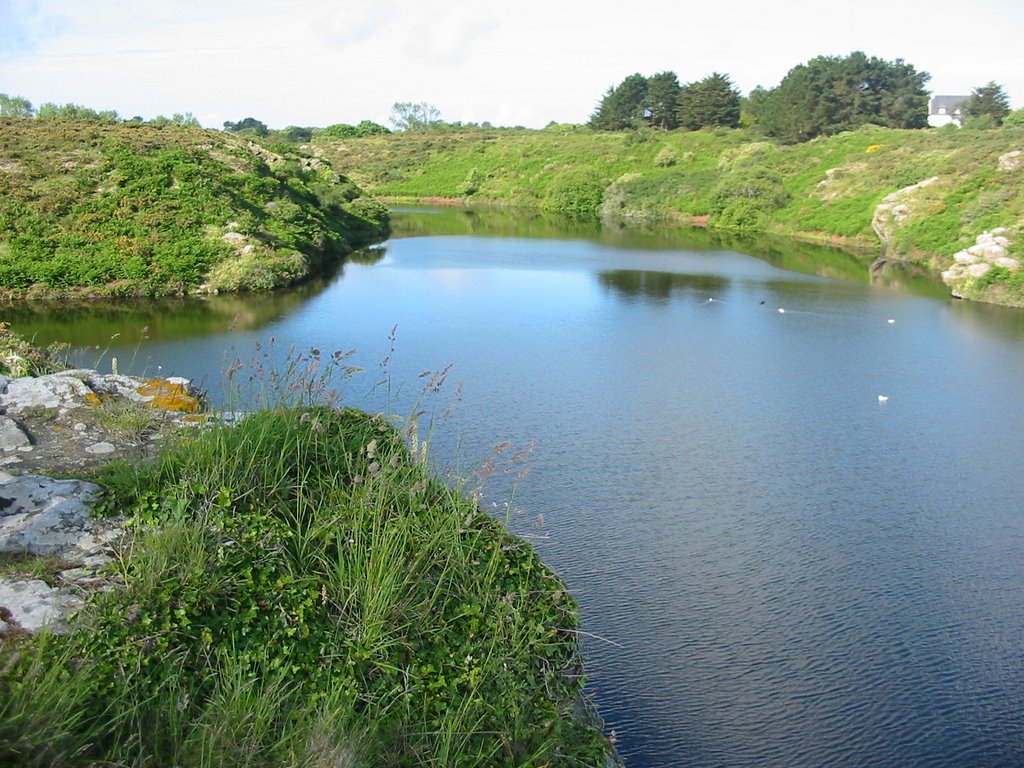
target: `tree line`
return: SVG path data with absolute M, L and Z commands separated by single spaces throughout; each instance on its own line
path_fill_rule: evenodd
M 614 131 L 650 126 L 661 130 L 750 127 L 784 142 L 801 142 L 871 124 L 894 128 L 914 129 L 927 127 L 929 92 L 924 87 L 931 76 L 900 59 L 889 62 L 857 51 L 846 56 L 820 56 L 793 68 L 774 89 L 759 86 L 744 98 L 726 74 L 715 72 L 700 80 L 682 84 L 676 72 L 666 71 L 649 76 L 633 73 L 605 93 L 587 122 L 592 129 Z M 255 117 L 223 122 L 224 131 L 297 143 L 321 135 L 336 138 L 362 137 L 390 133 L 389 128 L 366 119 L 357 124 L 337 123 L 324 128 L 293 126 L 274 131 Z M 960 107 L 967 124 L 981 128 L 1024 124 L 1024 110 L 1011 111 L 1003 87 L 993 81 L 975 89 Z M 388 119 L 394 131 L 405 133 L 491 129 L 491 123 L 444 122 L 439 108 L 427 102 L 395 102 Z M 0 93 L 0 118 L 22 118 L 121 121 L 115 110 L 98 111 L 81 105 L 44 103 L 35 109 L 27 98 Z M 190 112 L 146 121 L 137 116 L 127 121 L 199 127 L 199 122 Z
M 59 104 L 47 102 L 36 107 L 27 99 L 21 96 L 11 96 L 0 92 L 0 118 L 14 119 L 67 120 L 105 122 L 147 122 L 151 124 L 171 124 L 183 126 L 199 126 L 199 121 L 189 112 L 168 117 L 161 115 L 146 121 L 140 115 L 123 120 L 115 110 L 98 110 L 73 103 Z
M 755 88 L 747 98 L 742 97 L 727 75 L 716 72 L 700 80 L 681 85 L 676 72 L 666 71 L 647 77 L 636 72 L 606 91 L 588 123 L 597 130 L 622 130 L 645 126 L 669 130 L 748 126 L 760 129 L 766 135 L 788 142 L 799 142 L 856 128 L 868 124 L 907 129 L 927 127 L 929 93 L 924 86 L 931 77 L 901 59 L 887 61 L 858 51 L 846 56 L 820 56 L 791 69 L 779 85 L 771 89 Z M 991 82 L 974 90 L 961 109 L 967 118 L 978 121 L 979 127 L 998 126 L 1010 115 L 1009 100 L 1000 85 Z

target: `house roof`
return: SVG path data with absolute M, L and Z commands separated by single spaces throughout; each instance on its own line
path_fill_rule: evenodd
M 947 114 L 952 113 L 963 102 L 969 99 L 970 95 L 935 95 L 931 97 L 929 104 L 929 110 L 931 115 L 940 114 L 940 110 L 944 109 Z

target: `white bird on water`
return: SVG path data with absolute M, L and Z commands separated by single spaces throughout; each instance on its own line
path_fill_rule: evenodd
M 780 313 L 785 313 L 785 309 L 781 307 L 779 307 L 777 311 Z
M 885 395 L 878 395 L 878 402 L 880 403 L 884 403 L 888 401 L 889 397 Z

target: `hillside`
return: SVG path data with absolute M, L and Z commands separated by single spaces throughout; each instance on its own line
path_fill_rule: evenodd
M 380 239 L 387 231 L 387 211 L 325 163 L 293 149 L 267 148 L 231 133 L 176 126 L 88 121 L 15 119 L 0 122 L 0 289 L 9 296 L 100 295 L 158 295 L 202 291 L 264 290 L 299 282 L 359 246 Z
M 472 204 L 496 204 L 576 215 L 601 215 L 604 220 L 632 226 L 659 224 L 704 226 L 744 234 L 769 233 L 833 244 L 915 264 L 944 277 L 956 296 L 1024 307 L 1024 273 L 1016 264 L 1024 249 L 1014 238 L 1024 226 L 1024 128 L 897 130 L 871 127 L 795 145 L 774 144 L 743 130 L 595 132 L 578 126 L 553 125 L 541 131 L 511 129 L 403 134 L 345 139 L 316 138 L 312 149 L 372 194 L 396 198 L 454 198 Z M 987 242 L 976 242 L 983 233 L 1002 229 Z

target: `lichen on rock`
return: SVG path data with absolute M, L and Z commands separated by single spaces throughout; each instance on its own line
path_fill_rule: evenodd
M 0 499 L 0 555 L 4 558 L 51 557 L 60 563 L 55 584 L 17 574 L 0 577 L 0 635 L 11 632 L 64 631 L 69 614 L 81 606 L 84 592 L 106 586 L 112 577 L 103 570 L 124 535 L 118 520 L 96 520 L 91 511 L 100 494 L 99 486 L 82 480 L 54 479 L 41 473 L 73 473 L 118 459 L 132 460 L 154 453 L 167 433 L 195 423 L 203 406 L 203 395 L 184 378 L 150 379 L 79 369 L 43 375 L 11 378 L 0 375 Z M 121 428 L 118 418 L 132 425 L 132 429 Z M 139 422 L 133 418 L 138 412 L 148 414 Z
M 73 472 L 115 459 L 133 459 L 151 454 L 167 432 L 204 421 L 197 418 L 203 409 L 203 393 L 184 378 L 153 379 L 113 374 L 101 374 L 94 370 L 78 369 L 35 377 L 0 378 L 0 466 L 26 471 Z

